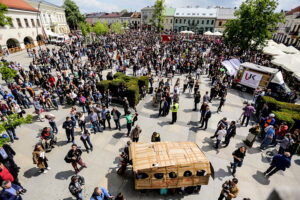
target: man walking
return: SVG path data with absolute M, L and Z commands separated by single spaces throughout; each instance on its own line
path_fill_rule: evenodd
M 70 137 L 72 137 L 72 141 L 75 145 L 74 132 L 74 128 L 75 124 L 74 123 L 71 119 L 70 117 L 66 117 L 66 121 L 63 124 L 63 128 L 65 129 L 67 138 L 68 139 L 67 143 L 71 142 Z
M 73 143 L 72 148 L 68 153 L 66 157 L 66 160 L 70 162 L 71 162 L 72 165 L 74 169 L 76 174 L 80 173 L 79 172 L 79 168 L 78 170 L 77 164 L 81 165 L 83 167 L 87 168 L 86 164 L 83 162 L 81 157 L 82 151 L 79 149 L 78 149 L 76 144 L 74 144 Z
M 225 129 L 226 131 L 228 127 L 227 118 L 225 117 L 219 121 L 217 126 L 217 130 L 216 130 L 214 135 L 210 137 L 212 138 L 217 137 L 217 134 L 218 132 L 221 128 L 222 127 L 226 128 Z
M 236 150 L 232 153 L 234 161 L 233 163 L 230 163 L 230 167 L 232 170 L 232 174 L 235 178 L 236 169 L 237 167 L 241 167 L 243 163 L 244 158 L 246 154 L 246 147 L 243 146 L 241 147 L 240 148 Z
M 246 122 L 245 126 L 247 127 L 251 116 L 253 112 L 254 112 L 256 111 L 254 107 L 249 103 L 248 102 L 247 107 L 246 105 L 243 109 L 244 113 L 243 112 L 243 117 L 241 125 L 243 126 L 243 125 L 245 121 L 246 118 Z
M 230 139 L 236 135 L 236 123 L 235 121 L 231 121 L 229 128 L 228 127 L 227 132 L 226 134 L 224 144 L 226 145 L 223 147 L 227 147 L 229 145 L 230 141 Z
M 225 182 L 222 186 L 222 190 L 220 195 L 218 199 L 219 200 L 224 200 L 222 199 L 226 198 L 226 200 L 231 200 L 232 198 L 236 198 L 239 192 L 239 190 L 237 186 L 238 180 L 239 179 L 233 178 L 234 179 L 230 180 L 225 181 Z
M 56 125 L 56 122 L 54 121 L 56 117 L 54 117 L 56 116 L 50 113 L 48 114 L 46 114 L 45 117 L 49 122 L 50 127 L 51 125 L 52 131 L 56 134 L 58 134 L 58 129 Z
M 197 92 L 194 97 L 194 103 L 195 107 L 194 107 L 193 111 L 196 111 L 198 106 L 198 103 L 200 103 L 201 95 L 200 96 L 200 91 L 197 91 Z
M 100 126 L 98 120 L 99 122 L 99 119 L 97 113 L 96 114 L 94 110 L 91 110 L 91 113 L 89 115 L 89 119 L 93 127 L 94 133 L 95 134 L 98 132 L 102 132 L 102 130 Z
M 121 113 L 114 107 L 112 111 L 111 112 L 111 116 L 112 114 L 116 127 L 116 129 L 119 129 L 121 131 L 120 121 Z
M 264 177 L 265 175 L 267 179 L 268 178 L 280 170 L 285 171 L 285 169 L 290 167 L 291 166 L 291 162 L 290 153 L 288 152 L 283 153 L 285 154 L 276 154 L 273 158 L 270 167 L 266 170 L 268 171 L 264 172 Z
M 69 185 L 69 190 L 74 197 L 76 197 L 76 200 L 83 200 L 83 196 L 82 192 L 84 188 L 85 182 L 84 178 L 82 176 L 78 175 L 74 175 L 73 177 L 72 175 L 71 181 Z
M 172 117 L 172 122 L 169 124 L 174 124 L 177 120 L 177 114 L 179 107 L 179 105 L 180 104 L 176 103 L 171 107 Z
M 161 100 L 159 105 L 160 105 L 159 109 L 159 113 L 158 117 L 162 116 L 160 115 L 165 116 L 166 115 L 168 106 L 168 102 L 167 102 L 165 97 L 163 97 L 162 100 Z
M 204 129 L 202 130 L 206 130 L 207 128 L 208 120 L 210 119 L 211 115 L 210 107 L 208 106 L 207 105 L 206 110 L 203 115 L 203 118 L 202 123 L 200 127 L 201 129 L 204 125 Z
M 208 107 L 207 102 L 203 102 L 203 104 L 201 106 L 200 111 L 201 115 L 200 119 L 200 123 L 202 123 L 204 115 L 206 111 L 206 109 L 207 105 Z

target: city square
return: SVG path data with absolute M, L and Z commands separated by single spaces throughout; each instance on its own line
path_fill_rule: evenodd
M 229 21 L 242 18 L 233 14 L 238 10 L 243 10 L 244 3 L 240 8 L 226 8 L 219 6 L 204 8 L 197 6 L 170 7 L 169 1 L 152 1 L 152 5 L 141 7 L 141 12 L 107 12 L 91 13 L 73 17 L 76 8 L 65 6 L 72 1 L 51 2 L 30 0 L 0 0 L 1 4 L 7 5 L 10 18 L 0 30 L 1 40 L 1 98 L 0 179 L 2 188 L 1 199 L 25 199 L 60 200 L 83 199 L 212 199 L 297 199 L 300 174 L 299 141 L 299 80 L 299 52 L 300 6 L 294 5 L 279 15 L 271 38 L 264 38 L 265 46 L 260 51 L 244 49 L 243 42 L 232 43 L 229 36 L 234 33 L 226 25 L 235 26 Z M 168 186 L 170 175 L 159 173 L 142 179 L 149 180 L 151 187 L 146 184 L 143 189 L 137 189 L 137 183 L 142 173 L 135 170 L 137 163 L 133 146 L 144 145 L 170 145 L 175 144 L 195 144 L 212 168 L 203 170 L 210 179 L 205 183 Z M 167 153 L 171 162 L 178 166 L 182 164 L 176 159 L 183 159 L 192 163 L 194 169 L 185 170 L 196 174 L 190 175 L 195 181 L 199 171 L 190 152 L 183 158 L 171 157 L 171 149 Z M 151 163 L 151 171 L 161 170 L 162 149 L 155 151 L 157 163 Z M 246 152 L 240 160 L 234 158 L 243 146 Z M 239 188 L 235 195 L 231 188 L 225 189 L 224 182 Z M 78 160 L 73 160 L 75 143 L 80 153 Z M 284 15 L 286 20 L 291 20 L 295 24 L 289 24 L 290 29 L 285 28 Z M 276 166 L 277 172 L 266 173 L 270 166 Z M 246 84 L 250 78 L 260 77 L 259 81 Z M 162 180 L 161 187 L 154 187 L 153 181 Z M 274 164 L 276 159 L 284 159 L 285 163 Z M 181 180 L 190 181 L 185 172 Z M 257 0 L 252 4 L 266 2 L 268 0 Z M 260 131 L 252 133 L 254 127 L 259 127 Z M 11 159 L 10 147 L 15 153 Z M 256 42 L 248 41 L 247 46 Z M 71 183 L 76 179 L 80 184 Z M 26 17 L 23 23 L 22 12 Z M 167 5 L 159 7 L 160 2 Z M 282 145 L 287 139 L 288 145 Z M 191 149 L 181 147 L 186 151 Z M 231 44 L 236 48 L 230 49 Z M 9 24 L 12 18 L 13 25 Z

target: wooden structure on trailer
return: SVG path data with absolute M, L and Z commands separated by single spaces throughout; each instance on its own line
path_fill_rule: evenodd
M 192 142 L 157 142 L 155 143 L 132 143 L 129 149 L 130 159 L 132 160 L 135 183 L 135 189 L 149 189 L 172 188 L 186 187 L 190 186 L 207 185 L 211 175 L 214 179 L 214 171 L 212 165 L 198 146 L 198 145 Z

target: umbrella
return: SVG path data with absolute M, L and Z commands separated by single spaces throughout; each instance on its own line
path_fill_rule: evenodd
M 218 36 L 222 36 L 223 34 L 217 31 L 218 32 L 214 32 L 213 35 Z
M 209 31 L 208 31 L 203 34 L 205 35 L 212 35 L 213 33 Z

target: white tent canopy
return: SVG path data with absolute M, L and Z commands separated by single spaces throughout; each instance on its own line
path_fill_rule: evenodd
M 185 30 L 186 31 L 182 31 L 179 33 L 188 34 L 194 34 L 194 32 L 193 31 L 189 31 Z
M 294 46 L 288 46 L 290 47 L 285 47 L 287 48 L 283 51 L 286 53 L 291 54 L 300 54 L 300 51 L 293 47 Z
M 223 34 L 217 31 L 218 32 L 215 32 L 211 35 L 218 36 L 222 36 Z
M 295 76 L 299 79 L 300 79 L 300 58 L 297 53 L 296 55 L 290 54 L 287 54 L 283 55 L 275 56 L 273 60 L 270 62 L 278 66 L 280 66 L 286 70 L 294 73 Z
M 213 33 L 209 31 L 208 31 L 203 34 L 205 35 L 213 35 Z
M 238 70 L 239 70 L 241 64 L 239 60 L 237 59 L 233 59 L 229 60 L 226 60 L 222 62 L 222 65 L 226 68 L 227 72 L 227 74 L 231 75 L 229 76 L 234 76 L 236 75 Z
M 286 53 L 284 53 L 275 46 L 268 46 L 263 48 L 263 53 L 265 53 L 265 54 L 274 56 L 277 55 L 282 55 Z
M 60 36 L 59 35 L 55 33 L 50 30 L 45 29 L 45 32 L 47 36 L 56 37 Z

